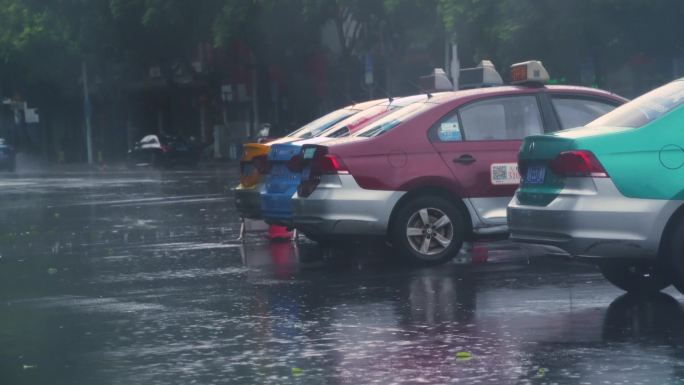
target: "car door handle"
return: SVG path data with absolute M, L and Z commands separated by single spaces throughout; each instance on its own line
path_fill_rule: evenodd
M 453 160 L 454 163 L 457 163 L 465 165 L 469 165 L 475 162 L 476 160 L 472 155 L 466 154 L 454 159 Z

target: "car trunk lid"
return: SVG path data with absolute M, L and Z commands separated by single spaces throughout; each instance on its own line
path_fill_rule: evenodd
M 282 143 L 273 145 L 269 154 L 268 159 L 270 166 L 270 170 L 266 186 L 266 191 L 273 193 L 282 193 L 291 188 L 296 187 L 299 183 L 300 177 L 299 170 L 301 146 L 296 142 L 291 143 Z
M 565 177 L 555 174 L 551 167 L 552 163 L 562 152 L 574 149 L 575 143 L 574 139 L 563 138 L 556 136 L 532 136 L 525 139 L 522 143 L 518 157 L 518 165 L 521 176 L 521 181 L 517 196 L 521 204 L 540 206 L 546 206 L 558 196 L 565 185 Z

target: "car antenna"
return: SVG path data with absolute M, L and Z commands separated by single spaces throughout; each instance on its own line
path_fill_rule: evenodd
M 419 85 L 411 81 L 407 81 L 409 84 L 421 92 L 426 94 L 428 99 L 431 99 L 433 95 L 432 94 L 429 90 L 425 89 Z
M 387 90 L 382 87 L 378 85 L 376 87 L 380 89 L 380 91 L 382 91 L 388 99 L 389 101 L 389 103 L 392 103 L 394 101 L 394 97 L 388 92 L 387 91 Z

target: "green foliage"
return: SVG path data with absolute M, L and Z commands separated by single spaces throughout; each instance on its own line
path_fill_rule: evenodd
M 237 39 L 249 46 L 262 73 L 272 64 L 304 85 L 310 77 L 306 63 L 313 53 L 324 53 L 329 61 L 334 92 L 348 93 L 362 81 L 362 57 L 369 52 L 386 76 L 413 78 L 443 62 L 444 43 L 453 39 L 458 42 L 462 65 L 471 65 L 487 57 L 500 66 L 532 58 L 543 59 L 554 75 L 576 82 L 578 69 L 587 59 L 595 61 L 599 74 L 638 55 L 665 60 L 682 56 L 684 41 L 673 38 L 684 33 L 684 25 L 679 19 L 684 10 L 684 2 L 671 0 L 337 0 L 117 0 L 0 0 L 0 88 L 3 93 L 49 87 L 78 95 L 80 62 L 87 61 L 100 81 L 122 85 L 150 64 L 160 65 L 165 72 L 176 62 L 187 62 L 195 57 L 201 42 L 228 49 Z M 337 32 L 339 50 L 321 45 L 321 30 Z M 419 51 L 422 59 L 412 59 Z
M 213 22 L 214 42 L 216 46 L 226 46 L 230 40 L 239 37 L 250 39 L 254 31 L 250 28 L 258 15 L 273 2 L 269 0 L 236 0 L 232 1 L 224 1 L 220 11 Z
M 33 47 L 45 44 L 64 44 L 67 40 L 68 33 L 60 22 L 56 20 L 47 10 L 34 10 L 29 5 L 17 0 L 0 0 L 0 53 L 3 60 L 7 61 Z
M 678 36 L 684 31 L 684 27 L 678 17 L 684 9 L 684 3 L 676 0 L 592 0 L 574 1 L 552 0 L 438 0 L 438 9 L 446 30 L 455 33 L 469 63 L 488 57 L 504 63 L 535 57 L 547 60 L 563 70 L 578 67 L 582 61 L 591 58 L 605 67 L 624 62 L 639 52 L 654 58 L 680 56 L 684 43 L 670 37 Z

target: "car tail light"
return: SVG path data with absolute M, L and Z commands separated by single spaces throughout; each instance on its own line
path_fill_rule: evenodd
M 319 175 L 340 174 L 348 174 L 349 172 L 344 164 L 337 156 L 330 154 L 326 154 L 321 157 L 315 158 L 312 163 L 311 168 L 311 172 L 313 176 L 315 172 Z
M 253 163 L 255 167 L 260 174 L 265 175 L 270 173 L 271 165 L 268 161 L 267 157 L 266 155 L 262 155 L 253 158 Z
M 287 166 L 289 170 L 296 173 L 301 172 L 303 167 L 302 158 L 300 155 L 295 155 L 288 161 Z
M 576 150 L 574 151 L 568 151 L 560 153 L 557 158 L 550 162 L 550 169 L 557 175 L 565 177 L 589 177 L 608 178 L 607 172 L 592 152 L 585 150 Z
M 307 197 L 313 193 L 319 184 L 323 175 L 349 174 L 349 170 L 340 158 L 336 155 L 327 153 L 328 149 L 325 147 L 316 147 L 315 154 L 309 161 L 304 160 L 302 169 L 309 168 L 308 177 L 303 179 L 298 187 L 298 194 L 303 197 Z M 303 149 L 305 155 L 307 149 Z

